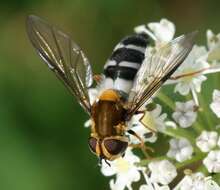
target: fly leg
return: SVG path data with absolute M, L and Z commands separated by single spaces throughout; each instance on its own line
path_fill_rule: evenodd
M 102 80 L 102 75 L 98 74 L 94 75 L 93 76 L 94 81 L 95 79 L 96 84 L 100 84 Z
M 117 125 L 113 127 L 116 129 L 118 135 L 119 134 L 124 134 L 124 133 L 127 129 L 124 123 L 122 123 L 124 122 L 120 123 Z
M 155 151 L 151 148 L 146 146 L 142 138 L 136 133 L 132 130 L 128 130 L 127 132 L 131 135 L 135 136 L 140 142 L 139 144 L 131 144 L 128 146 L 135 148 L 140 148 L 145 156 L 148 158 L 150 158 L 149 153 L 148 155 L 148 151 L 153 152 Z
M 138 110 L 134 113 L 137 114 L 144 114 L 145 112 L 145 110 Z

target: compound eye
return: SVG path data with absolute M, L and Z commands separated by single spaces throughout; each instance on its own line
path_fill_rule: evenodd
M 108 139 L 104 140 L 104 145 L 106 149 L 110 154 L 115 155 L 120 154 L 118 153 L 123 153 L 126 149 L 128 145 L 128 143 L 126 142 L 115 139 Z
M 96 153 L 96 151 L 97 139 L 93 137 L 90 137 L 88 142 L 89 146 L 89 147 L 93 153 Z

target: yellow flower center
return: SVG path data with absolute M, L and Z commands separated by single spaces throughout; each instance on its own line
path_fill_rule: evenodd
M 116 162 L 115 165 L 118 172 L 123 173 L 127 173 L 130 167 L 130 165 L 128 161 L 122 158 L 118 158 L 115 162 Z

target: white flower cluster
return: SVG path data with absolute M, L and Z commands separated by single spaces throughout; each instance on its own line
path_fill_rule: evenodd
M 202 152 L 208 152 L 208 154 L 204 160 L 203 161 L 203 162 L 207 169 L 210 173 L 220 173 L 220 138 L 217 132 L 215 131 L 203 131 L 196 141 L 197 146 L 199 147 Z M 215 149 L 217 145 L 219 146 L 218 149 L 213 150 Z
M 207 49 L 205 46 L 201 46 L 195 45 L 192 50 L 188 57 L 186 58 L 184 62 L 174 74 L 171 79 L 167 84 L 176 84 L 174 91 L 179 93 L 184 96 L 189 94 L 191 92 L 194 100 L 197 105 L 199 104 L 198 100 L 197 93 L 201 92 L 201 88 L 202 82 L 207 79 L 206 74 L 218 72 L 220 71 L 220 65 L 215 63 L 220 59 L 220 34 L 215 35 L 211 30 L 207 30 Z M 136 32 L 144 31 L 146 33 L 155 41 L 155 48 L 157 49 L 173 39 L 175 32 L 175 25 L 171 22 L 166 19 L 162 19 L 159 23 L 155 22 L 147 24 L 148 28 L 144 25 L 139 26 L 135 28 Z
M 110 186 L 112 190 L 124 190 L 127 186 L 128 190 L 132 190 L 131 184 L 141 179 L 141 173 L 144 177 L 146 184 L 142 184 L 139 188 L 139 190 L 171 190 L 168 184 L 174 180 L 177 175 L 177 171 L 175 167 L 171 162 L 167 160 L 155 161 L 150 162 L 148 166 L 149 171 L 147 175 L 146 168 L 135 165 L 139 158 L 132 153 L 130 149 L 128 149 L 124 158 L 121 158 L 115 161 L 111 162 L 111 168 L 104 162 L 103 162 L 101 170 L 105 176 L 110 176 L 116 174 L 116 180 L 110 180 Z M 188 190 L 190 189 L 195 190 L 220 190 L 220 187 L 217 183 L 213 181 L 211 177 L 206 177 L 201 173 L 197 173 L 193 174 L 187 174 L 172 190 Z
M 169 152 L 168 150 L 167 156 L 171 158 L 175 158 L 178 162 L 182 162 L 186 160 L 191 158 L 192 157 L 193 149 L 192 145 L 190 143 L 187 139 L 183 138 L 181 139 L 172 139 L 169 141 L 170 147 Z
M 172 163 L 167 160 L 162 160 L 160 161 L 156 161 L 150 162 L 148 166 L 150 170 L 151 174 L 150 175 L 151 181 L 155 183 L 159 183 L 163 185 L 167 185 L 177 176 L 177 172 L 175 167 Z
M 212 177 L 206 177 L 201 173 L 198 172 L 198 173 L 187 175 L 183 178 L 181 182 L 173 189 L 176 190 L 209 190 L 220 190 L 220 188 L 217 183 L 214 182 L 211 178 Z
M 197 115 L 196 106 L 194 102 L 194 101 L 191 100 L 183 103 L 181 102 L 176 102 L 176 109 L 172 116 L 174 120 L 178 123 L 180 127 L 184 128 L 188 128 L 188 127 L 192 126 L 192 124 L 196 121 Z
M 218 133 L 220 125 L 209 131 L 205 130 L 206 126 L 202 123 L 202 127 L 195 129 L 194 127 L 198 122 L 199 117 L 201 121 L 201 113 L 204 121 L 206 119 L 205 112 L 200 111 L 200 102 L 198 96 L 202 89 L 202 84 L 207 78 L 207 74 L 218 72 L 220 71 L 220 34 L 215 35 L 211 30 L 207 30 L 207 46 L 201 46 L 195 45 L 189 55 L 184 62 L 165 85 L 174 85 L 174 92 L 184 97 L 185 101 L 179 102 L 173 101 L 172 111 L 171 115 L 165 113 L 162 105 L 151 102 L 154 105 L 152 109 L 147 109 L 146 104 L 141 108 L 145 112 L 133 116 L 127 124 L 128 129 L 132 129 L 145 143 L 154 143 L 160 145 L 159 150 L 167 155 L 157 155 L 151 160 L 144 159 L 136 155 L 131 147 L 127 149 L 123 158 L 119 158 L 108 163 L 112 166 L 109 166 L 106 162 L 102 161 L 101 172 L 106 176 L 116 177 L 110 180 L 110 188 L 113 190 L 123 190 L 125 189 L 132 190 L 132 183 L 139 181 L 143 176 L 146 182 L 140 186 L 138 190 L 170 190 L 170 183 L 175 182 L 175 186 L 172 190 L 220 190 L 220 188 L 217 183 L 213 181 L 211 177 L 207 177 L 200 173 L 191 173 L 186 175 L 183 179 L 179 181 L 178 170 L 178 165 L 182 165 L 185 163 L 193 164 L 189 160 L 202 162 L 201 167 L 205 167 L 210 174 L 215 174 L 220 173 L 220 137 Z M 148 48 L 153 48 L 156 52 L 160 47 L 169 42 L 174 38 L 175 32 L 175 25 L 166 19 L 161 19 L 161 21 L 139 26 L 135 28 L 135 32 L 144 32 L 150 36 L 154 42 L 154 46 Z M 215 89 L 213 93 L 213 99 L 210 105 L 211 110 L 220 118 L 220 90 Z M 89 93 L 91 104 L 95 101 L 100 93 L 100 85 L 96 88 L 90 89 Z M 138 144 L 141 142 L 135 137 L 126 133 L 129 138 L 131 144 Z M 163 140 L 160 142 L 160 135 L 151 131 L 156 131 L 163 134 Z M 84 124 L 87 127 L 91 126 L 91 119 Z M 166 104 L 166 100 L 161 102 Z M 196 160 L 197 156 L 200 160 Z
M 103 161 L 102 164 L 101 169 L 101 173 L 102 171 L 103 175 L 108 176 L 116 175 L 116 180 L 110 180 L 110 185 L 111 189 L 116 190 L 123 190 L 126 186 L 129 190 L 133 189 L 131 187 L 132 182 L 135 182 L 140 180 L 141 176 L 140 171 L 144 170 L 142 169 L 144 168 L 138 167 L 134 164 L 137 163 L 141 160 L 140 159 L 138 156 L 134 155 L 132 151 L 128 148 L 126 152 L 124 157 L 122 158 L 117 159 L 111 162 L 110 163 L 111 167 Z
M 202 131 L 201 135 L 196 139 L 196 143 L 198 147 L 199 147 L 202 152 L 208 152 L 212 149 L 217 145 L 218 135 L 219 134 L 215 131 Z

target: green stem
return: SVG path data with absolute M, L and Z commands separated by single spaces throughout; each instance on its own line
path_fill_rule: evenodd
M 209 174 L 209 173 L 207 169 L 204 165 L 201 165 L 197 170 L 197 171 L 202 173 L 206 176 L 210 175 Z
M 214 174 L 213 177 L 214 181 L 219 184 L 220 184 L 220 174 Z
M 193 128 L 197 133 L 199 136 L 204 129 L 202 125 L 197 121 L 193 124 Z
M 177 169 L 182 169 L 180 168 L 186 167 L 186 166 L 196 162 L 201 161 L 204 157 L 205 159 L 206 154 L 202 153 L 198 153 L 193 157 L 191 158 L 193 159 L 187 160 L 185 161 L 180 163 L 176 163 L 175 165 Z
M 208 107 L 203 98 L 200 93 L 199 95 L 198 93 L 198 97 L 200 101 L 201 106 L 203 110 L 199 112 L 198 111 L 198 116 L 199 116 L 201 120 L 206 122 L 207 126 L 204 124 L 203 123 L 203 127 L 204 125 L 203 130 L 206 128 L 207 130 L 207 128 L 211 130 L 213 129 L 213 124 L 210 116 L 210 112 L 208 111 L 206 111 L 206 113 L 203 111 L 205 110 L 209 110 L 207 109 Z
M 173 110 L 175 110 L 175 105 L 174 101 L 171 101 L 173 100 L 169 98 L 169 97 L 162 93 L 159 93 L 157 96 L 157 98 L 169 107 Z
M 164 132 L 163 130 L 163 133 L 169 136 L 176 138 L 186 138 L 191 142 L 195 142 L 195 136 L 193 134 L 186 130 L 181 128 L 175 129 L 171 128 L 167 128 Z

